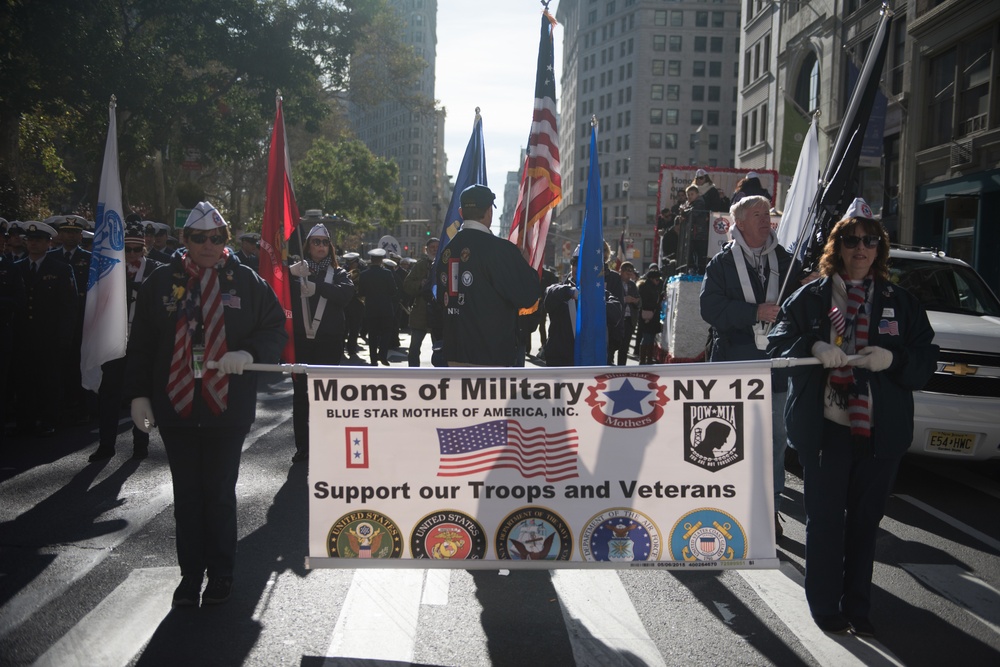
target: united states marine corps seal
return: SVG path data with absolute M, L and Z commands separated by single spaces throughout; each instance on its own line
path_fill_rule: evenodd
M 658 527 L 647 515 L 628 508 L 612 508 L 598 514 L 590 519 L 580 536 L 580 548 L 583 559 L 587 561 L 609 561 L 613 562 L 652 561 L 659 560 L 661 549 L 661 538 Z
M 746 557 L 747 544 L 744 530 L 738 521 L 732 516 L 719 510 L 710 508 L 702 508 L 685 514 L 674 526 L 670 534 L 670 545 L 671 559 L 679 561 L 713 561 L 742 559 Z
M 543 507 L 530 506 L 518 509 L 505 517 L 497 530 L 495 541 L 495 550 L 497 558 L 501 560 L 570 560 L 573 541 L 571 532 L 565 521 L 553 511 Z
M 328 533 L 327 544 L 328 557 L 337 558 L 359 558 L 363 559 L 386 558 L 401 558 L 403 549 L 402 538 L 399 528 L 389 517 L 374 511 L 359 511 L 346 514 L 336 521 Z
M 416 525 L 410 535 L 410 546 L 411 556 L 416 559 L 434 559 L 479 560 L 485 557 L 487 550 L 487 537 L 481 524 L 472 517 L 462 512 L 451 510 L 442 510 L 425 516 Z

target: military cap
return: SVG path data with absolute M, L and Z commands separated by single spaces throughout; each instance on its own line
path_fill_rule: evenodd
M 189 215 L 184 225 L 185 229 L 208 231 L 226 227 L 227 223 L 216 208 L 207 202 L 199 202 Z

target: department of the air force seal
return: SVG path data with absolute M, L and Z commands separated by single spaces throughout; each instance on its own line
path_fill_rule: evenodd
M 684 403 L 684 455 L 686 461 L 704 469 L 714 472 L 744 460 L 743 429 L 743 403 Z
M 479 560 L 485 558 L 487 550 L 487 540 L 485 532 L 481 524 L 468 514 L 453 510 L 442 510 L 425 516 L 416 525 L 410 535 L 410 548 L 412 559 L 432 559 Z
M 669 400 L 666 387 L 658 383 L 659 375 L 647 373 L 610 373 L 594 377 L 595 384 L 589 387 L 585 401 L 591 408 L 591 415 L 598 423 L 615 428 L 638 428 L 648 426 L 659 420 L 664 415 L 664 407 Z
M 702 508 L 686 514 L 675 524 L 670 534 L 670 551 L 672 560 L 695 561 L 713 561 L 742 559 L 746 557 L 747 545 L 745 533 L 742 527 L 734 517 L 722 511 L 710 508 Z
M 583 559 L 587 561 L 609 561 L 613 562 L 650 561 L 659 560 L 661 549 L 661 539 L 658 527 L 647 515 L 628 508 L 613 508 L 600 513 L 590 519 L 580 536 L 580 548 Z
M 570 560 L 573 541 L 571 532 L 567 524 L 559 515 L 544 507 L 530 506 L 518 509 L 503 519 L 497 531 L 495 541 L 495 550 L 497 558 L 501 560 Z
M 328 556 L 336 558 L 360 558 L 364 559 L 385 558 L 400 558 L 402 554 L 402 537 L 396 523 L 386 516 L 378 512 L 366 510 L 348 513 L 337 520 L 328 533 L 327 546 Z

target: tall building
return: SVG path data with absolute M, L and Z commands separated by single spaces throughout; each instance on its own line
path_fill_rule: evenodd
M 560 0 L 556 16 L 564 31 L 561 101 L 560 149 L 562 164 L 563 201 L 556 213 L 557 233 L 578 238 L 585 210 L 591 116 L 599 122 L 598 146 L 603 200 L 604 237 L 612 246 L 626 224 L 634 255 L 628 258 L 643 266 L 653 259 L 660 165 L 689 165 L 735 167 L 737 79 L 740 57 L 740 1 L 730 0 L 664 2 L 660 0 Z
M 1000 3 L 989 0 L 895 0 L 889 3 L 893 16 L 886 62 L 881 76 L 881 109 L 876 109 L 857 176 L 856 193 L 865 198 L 882 219 L 894 242 L 939 248 L 974 265 L 995 291 L 1000 291 L 1000 264 L 993 260 L 1000 251 L 1000 228 L 989 213 L 1000 207 L 1000 63 Z M 881 0 L 745 0 L 743 19 L 744 41 L 739 102 L 741 119 L 770 100 L 775 119 L 765 127 L 758 125 L 756 139 L 744 132 L 738 138 L 737 162 L 744 167 L 780 165 L 800 151 L 787 128 L 797 116 L 819 109 L 820 166 L 824 169 L 852 92 L 878 24 Z M 762 44 L 759 71 L 754 45 Z M 763 58 L 769 38 L 771 60 Z
M 403 198 L 402 223 L 395 229 L 380 228 L 373 233 L 371 241 L 376 241 L 384 234 L 392 234 L 400 243 L 404 256 L 420 257 L 426 238 L 438 234 L 448 199 L 443 127 L 445 116 L 444 109 L 420 110 L 395 99 L 372 108 L 350 106 L 350 119 L 357 136 L 377 156 L 394 159 L 399 167 L 400 189 Z M 411 91 L 430 101 L 435 99 L 436 30 L 437 0 L 388 0 L 388 5 L 397 11 L 404 27 L 403 38 L 427 64 Z M 355 85 L 367 85 L 363 80 Z

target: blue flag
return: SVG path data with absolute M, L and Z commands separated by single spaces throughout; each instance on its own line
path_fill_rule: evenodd
M 602 366 L 607 364 L 607 332 L 604 269 L 604 249 L 601 188 L 597 146 L 597 125 L 592 127 L 590 143 L 590 161 L 585 215 L 583 223 L 581 245 L 577 263 L 577 283 L 579 291 L 577 309 L 574 366 Z
M 440 242 L 435 260 L 436 267 L 445 248 L 461 227 L 462 219 L 459 212 L 460 206 L 460 197 L 463 190 L 474 184 L 488 185 L 487 179 L 483 133 L 481 116 L 477 106 L 473 130 L 458 174 L 450 203 L 448 207 L 439 238 Z

